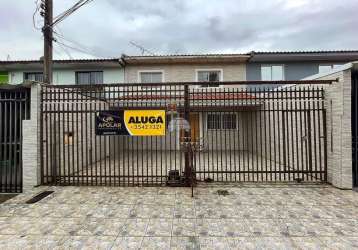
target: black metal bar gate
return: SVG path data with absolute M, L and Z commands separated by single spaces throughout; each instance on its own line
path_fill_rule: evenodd
M 0 86 L 0 193 L 13 193 L 22 192 L 22 120 L 29 119 L 30 117 L 30 89 L 28 88 L 5 86 Z
M 358 72 L 353 70 L 351 78 L 352 86 L 352 92 L 351 90 L 352 96 L 351 101 L 352 109 L 351 107 L 352 117 L 351 115 L 352 123 L 352 160 L 353 182 L 353 187 L 358 187 Z
M 42 86 L 41 96 L 42 116 L 41 132 L 43 137 L 42 148 L 42 184 L 63 185 L 165 185 L 170 170 L 178 170 L 182 176 L 188 179 L 193 171 L 195 181 L 238 182 L 323 182 L 327 181 L 326 142 L 327 135 L 323 88 L 319 86 L 293 86 L 273 89 L 245 87 L 236 83 L 219 83 L 225 87 L 215 88 L 200 87 L 200 83 L 166 83 L 162 84 L 111 84 L 83 86 L 79 85 Z M 165 136 L 148 136 L 144 137 L 124 136 L 97 136 L 94 131 L 96 114 L 100 111 L 130 110 L 161 109 L 166 110 L 167 131 Z M 183 145 L 189 142 L 193 155 Z

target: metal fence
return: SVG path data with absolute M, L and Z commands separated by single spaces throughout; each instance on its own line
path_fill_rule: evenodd
M 352 103 L 351 101 L 352 107 L 351 111 L 352 113 L 352 158 L 353 180 L 353 187 L 358 187 L 358 72 L 353 70 L 352 75 Z
M 246 87 L 250 82 L 236 83 L 220 83 L 220 88 L 200 87 L 200 83 L 126 84 L 116 84 L 84 86 L 82 85 L 42 86 L 41 99 L 42 172 L 42 183 L 62 185 L 161 185 L 167 183 L 169 170 L 177 170 L 186 181 L 194 173 L 193 179 L 197 181 L 234 182 L 323 182 L 327 181 L 326 123 L 323 88 L 318 85 L 301 85 L 271 90 L 263 88 L 258 89 Z M 131 110 L 155 109 L 166 110 L 167 129 L 165 136 L 152 136 L 140 137 L 115 135 L 105 136 L 95 135 L 95 116 L 100 111 Z M 324 84 L 329 82 L 304 82 L 305 83 Z M 185 120 L 190 127 L 190 131 L 185 129 Z
M 30 89 L 26 88 L 5 88 L 3 85 L 0 89 L 0 192 L 5 193 L 11 193 L 22 192 L 22 121 L 30 118 Z

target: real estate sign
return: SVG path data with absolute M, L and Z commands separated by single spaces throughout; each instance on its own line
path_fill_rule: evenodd
M 97 112 L 96 116 L 95 127 L 95 131 L 96 135 L 119 135 L 142 136 L 164 136 L 166 128 L 166 119 L 165 110 L 120 110 L 116 111 L 110 110 L 108 111 L 101 111 Z

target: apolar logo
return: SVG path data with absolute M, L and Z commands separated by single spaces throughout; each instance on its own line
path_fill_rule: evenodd
M 164 118 L 160 116 L 154 117 L 156 116 L 137 116 L 133 117 L 133 116 L 129 118 L 128 124 L 134 123 L 135 124 L 148 124 L 146 123 L 153 124 L 157 124 L 161 123 L 162 124 L 164 123 L 163 119 Z

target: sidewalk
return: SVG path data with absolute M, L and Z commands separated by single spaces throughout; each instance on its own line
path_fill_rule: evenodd
M 39 187 L 25 194 L 21 194 L 0 205 L 0 249 L 159 249 L 349 249 L 358 248 L 358 192 L 345 191 L 322 185 L 262 185 L 246 184 L 244 185 L 220 185 L 200 186 L 195 189 L 195 199 L 190 198 L 190 188 L 141 187 Z M 55 190 L 53 194 L 34 204 L 25 204 L 25 201 L 43 190 Z M 217 194 L 218 189 L 228 190 L 229 194 L 225 196 Z

